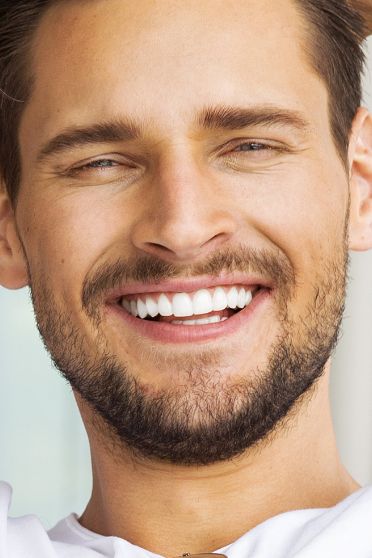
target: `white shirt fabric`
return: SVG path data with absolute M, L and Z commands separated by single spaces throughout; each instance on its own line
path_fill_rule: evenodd
M 372 486 L 367 486 L 354 493 L 332 508 L 307 509 L 282 513 L 263 522 L 229 545 L 216 551 L 224 554 L 229 558 L 372 558 Z M 159 558 L 159 555 L 150 552 L 117 537 L 106 537 L 98 535 L 82 527 L 78 522 L 76 514 L 72 514 L 58 523 L 54 528 L 47 532 L 37 517 L 30 515 L 18 518 L 8 518 L 8 511 L 11 499 L 12 489 L 7 483 L 0 482 L 0 558 Z

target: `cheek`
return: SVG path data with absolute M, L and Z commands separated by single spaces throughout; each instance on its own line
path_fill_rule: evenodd
M 302 165 L 295 168 L 282 170 L 278 169 L 270 175 L 256 176 L 254 186 L 247 190 L 241 201 L 240 205 L 246 208 L 249 220 L 265 239 L 271 241 L 273 248 L 277 247 L 286 254 L 299 273 L 310 271 L 308 266 L 320 268 L 323 259 L 327 259 L 335 253 L 335 247 L 342 247 L 348 203 L 348 186 L 346 174 L 336 165 L 331 169 L 303 161 Z
M 259 237 L 261 246 L 269 247 L 274 252 L 278 250 L 287 257 L 293 269 L 296 279 L 296 288 L 293 299 L 288 308 L 293 317 L 306 314 L 309 305 L 313 306 L 318 287 L 321 281 L 325 285 L 329 278 L 330 265 L 335 262 L 340 270 L 344 264 L 344 238 L 348 201 L 348 185 L 346 175 L 342 169 L 321 167 L 318 160 L 318 165 L 308 163 L 291 169 L 278 169 L 270 175 L 256 176 L 246 191 L 241 188 L 240 207 L 244 207 L 246 221 Z
M 254 225 L 263 237 L 265 242 L 270 241 L 272 250 L 278 249 L 285 254 L 292 265 L 296 280 L 296 287 L 291 301 L 288 305 L 288 316 L 296 322 L 299 315 L 305 316 L 310 309 L 315 307 L 318 290 L 321 285 L 328 291 L 332 281 L 337 279 L 332 275 L 334 263 L 341 273 L 344 265 L 345 249 L 344 238 L 348 204 L 348 185 L 346 176 L 341 172 L 332 174 L 322 169 L 312 170 L 299 168 L 296 173 L 287 174 L 281 178 L 277 175 L 270 180 L 262 178 L 260 194 L 250 198 L 250 214 L 255 221 Z
M 87 274 L 94 266 L 127 253 L 125 216 L 116 202 L 82 192 L 78 194 L 70 195 L 39 203 L 36 199 L 33 203 L 34 210 L 33 215 L 21 214 L 21 232 L 32 275 L 36 278 L 42 276 L 53 288 L 56 298 L 76 299 L 79 306 L 81 287 Z

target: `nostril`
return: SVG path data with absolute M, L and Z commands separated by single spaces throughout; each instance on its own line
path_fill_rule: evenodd
M 161 251 L 167 253 L 173 254 L 173 252 L 171 249 L 164 245 L 159 243 L 149 242 L 147 242 L 146 245 L 151 248 L 157 251 Z

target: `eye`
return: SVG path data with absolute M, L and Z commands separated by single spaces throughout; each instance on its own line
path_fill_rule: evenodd
M 97 159 L 99 160 L 92 161 L 85 164 L 79 167 L 75 168 L 75 170 L 79 170 L 79 171 L 87 169 L 104 169 L 119 166 L 119 162 L 109 159 Z
M 127 159 L 119 159 L 119 155 L 117 159 L 112 159 L 108 157 L 102 157 L 98 159 L 82 162 L 71 168 L 67 173 L 69 176 L 92 175 L 90 176 L 99 175 L 117 175 L 118 173 L 123 174 L 131 172 L 138 167 L 136 165 Z
M 88 164 L 89 167 L 111 167 L 115 165 L 116 164 L 114 161 L 107 159 L 104 159 L 100 160 L 91 162 L 93 163 Z
M 271 167 L 281 161 L 281 156 L 285 153 L 289 153 L 290 149 L 281 143 L 272 141 L 250 140 L 239 141 L 237 140 L 226 145 L 222 154 L 222 160 L 224 165 L 233 170 L 240 171 L 256 171 Z
M 267 144 L 254 141 L 250 141 L 252 142 L 245 142 L 238 145 L 233 149 L 233 152 L 237 153 L 242 152 L 258 152 L 267 150 L 271 150 L 275 151 L 275 149 L 277 150 L 279 149 Z
M 111 154 L 107 156 L 102 156 L 95 159 L 88 159 L 75 164 L 64 172 L 64 176 L 72 180 L 78 184 L 89 185 L 98 185 L 118 183 L 122 184 L 131 182 L 137 178 L 144 171 L 140 166 L 126 157 L 119 154 Z

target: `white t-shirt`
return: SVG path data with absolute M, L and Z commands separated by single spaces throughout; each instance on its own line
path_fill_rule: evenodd
M 282 513 L 257 526 L 229 545 L 214 551 L 223 553 L 229 558 L 372 558 L 372 485 L 360 489 L 332 508 L 307 509 Z M 0 558 L 160 558 L 157 554 L 150 552 L 117 537 L 106 537 L 98 535 L 84 528 L 78 523 L 76 514 L 72 514 L 58 523 L 54 528 L 47 532 L 37 518 L 32 515 L 16 518 L 7 518 L 11 496 L 11 487 L 6 483 L 0 482 Z

